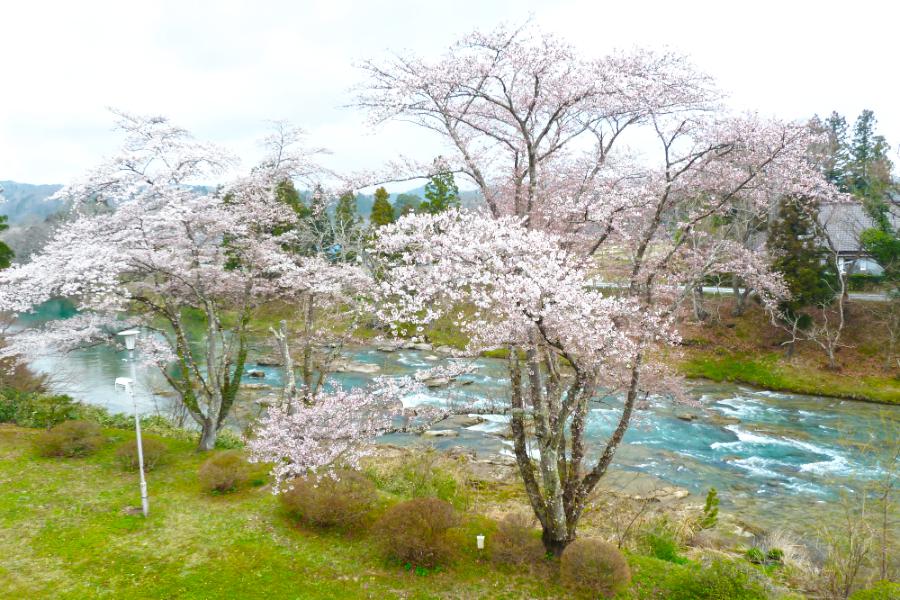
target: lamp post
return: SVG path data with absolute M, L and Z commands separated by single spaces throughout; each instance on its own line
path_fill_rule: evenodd
M 135 420 L 136 442 L 139 468 L 142 511 L 144 517 L 148 517 L 149 507 L 147 487 L 144 471 L 140 418 L 135 400 L 134 387 L 136 381 L 134 357 L 134 351 L 139 330 L 131 329 L 116 334 L 122 337 L 126 348 L 129 353 L 129 358 L 131 378 L 120 377 L 115 380 L 116 387 L 121 386 L 128 392 L 133 406 Z

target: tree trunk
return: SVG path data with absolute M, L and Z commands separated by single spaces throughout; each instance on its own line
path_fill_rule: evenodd
M 701 285 L 693 287 L 691 294 L 693 306 L 694 318 L 699 322 L 703 322 L 707 320 L 710 314 L 705 309 L 703 303 L 703 294 L 702 283 Z
M 828 369 L 832 371 L 838 371 L 839 367 L 837 362 L 834 348 L 829 345 L 826 348 L 826 352 L 828 359 Z
M 741 288 L 742 280 L 738 277 L 732 277 L 732 283 L 733 295 L 735 300 L 731 315 L 737 317 L 744 315 L 747 305 L 747 301 L 750 291 L 749 287 L 746 286 L 742 292 Z
M 214 420 L 208 418 L 204 420 L 201 429 L 201 435 L 198 447 L 198 452 L 204 452 L 212 450 L 214 448 L 217 437 L 218 430 L 214 421 Z
M 559 558 L 567 546 L 575 539 L 575 535 L 566 536 L 562 539 L 557 539 L 553 536 L 551 531 L 546 528 L 544 528 L 542 532 L 542 542 L 548 554 L 552 554 L 554 557 Z
M 283 388 L 282 399 L 283 406 L 290 410 L 294 409 L 294 405 L 297 395 L 297 388 L 292 357 L 290 352 L 289 335 L 286 320 L 279 321 L 279 329 L 270 328 L 276 343 L 282 365 Z

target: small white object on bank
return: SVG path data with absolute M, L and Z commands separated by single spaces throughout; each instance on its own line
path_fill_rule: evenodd
M 483 535 L 477 535 L 476 537 L 476 541 L 477 549 L 479 550 L 483 550 L 485 546 L 485 536 Z

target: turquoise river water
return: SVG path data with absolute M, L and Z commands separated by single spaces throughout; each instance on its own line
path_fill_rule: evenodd
M 617 468 L 645 473 L 698 494 L 715 485 L 726 504 L 749 509 L 764 521 L 782 519 L 786 510 L 812 524 L 841 494 L 854 493 L 864 482 L 881 474 L 877 455 L 864 448 L 884 446 L 885 420 L 900 419 L 899 408 L 836 399 L 770 392 L 738 385 L 695 382 L 688 384 L 696 406 L 676 405 L 662 398 L 653 399 L 649 408 L 640 412 L 615 459 Z M 32 367 L 51 376 L 52 388 L 86 402 L 104 406 L 114 412 L 132 412 L 125 394 L 113 387 L 114 378 L 128 375 L 130 367 L 125 353 L 106 347 L 96 347 L 59 357 L 40 359 Z M 503 360 L 477 359 L 472 363 L 476 370 L 451 387 L 404 397 L 405 406 L 454 402 L 487 403 L 503 399 L 506 381 Z M 428 351 L 383 352 L 362 346 L 346 353 L 351 362 L 378 365 L 378 375 L 404 375 L 451 360 Z M 437 438 L 431 442 L 439 448 L 462 444 L 483 453 L 511 454 L 511 443 L 499 434 L 506 428 L 506 417 L 490 414 L 482 424 L 460 430 L 458 437 Z M 160 373 L 139 368 L 138 402 L 141 413 L 166 412 L 172 401 Z M 614 427 L 619 411 L 614 401 L 596 406 L 590 413 L 588 434 L 601 442 Z M 278 368 L 250 366 L 265 372 L 265 377 L 245 380 L 250 383 L 278 386 L 281 378 Z M 340 373 L 334 377 L 345 386 L 365 385 L 374 374 Z M 386 441 L 408 444 L 421 438 L 394 435 Z

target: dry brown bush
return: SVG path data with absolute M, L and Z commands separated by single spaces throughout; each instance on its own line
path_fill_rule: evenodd
M 459 525 L 460 520 L 453 506 L 448 502 L 434 498 L 418 498 L 397 504 L 389 508 L 376 525 L 376 536 L 386 556 L 391 559 L 417 566 L 428 568 L 451 562 L 456 553 L 456 546 L 450 531 Z
M 164 461 L 168 452 L 168 447 L 161 439 L 151 436 L 143 436 L 142 441 L 143 461 L 144 469 L 148 471 L 154 469 Z M 116 459 L 124 470 L 135 471 L 139 466 L 136 440 L 129 440 L 119 445 L 116 450 Z
M 534 517 L 522 512 L 514 512 L 506 515 L 498 524 L 497 531 L 488 541 L 488 548 L 492 560 L 496 563 L 516 566 L 537 564 L 541 562 L 545 553 L 543 545 L 539 539 L 534 535 L 535 529 Z
M 250 466 L 239 451 L 231 450 L 215 454 L 202 464 L 199 470 L 198 475 L 202 488 L 207 491 L 215 493 L 226 493 L 235 491 L 246 483 L 249 477 Z
M 322 528 L 359 526 L 363 523 L 374 507 L 377 500 L 377 493 L 373 482 L 357 471 L 345 470 L 337 472 L 332 476 L 298 478 L 290 482 L 290 488 L 281 494 L 281 502 L 291 518 L 298 522 Z
M 40 455 L 46 457 L 82 457 L 96 452 L 104 442 L 103 434 L 98 424 L 85 421 L 66 421 L 46 431 L 41 432 L 35 440 L 35 448 Z
M 630 570 L 623 554 L 612 544 L 596 539 L 577 539 L 568 545 L 562 555 L 560 565 L 560 575 L 562 583 L 567 587 L 582 594 L 611 598 L 619 591 L 629 584 L 631 577 Z

